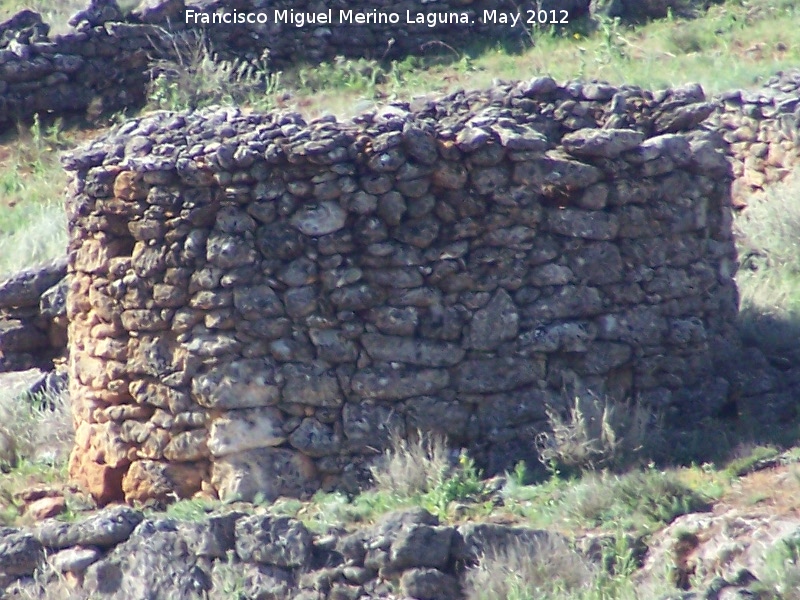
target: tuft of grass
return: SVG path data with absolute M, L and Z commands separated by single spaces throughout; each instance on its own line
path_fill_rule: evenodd
M 753 586 L 753 591 L 762 593 L 765 597 L 774 598 L 778 600 L 800 600 L 800 537 L 796 535 L 779 540 L 764 554 L 764 565 L 762 569 L 760 580 Z
M 66 218 L 62 198 L 67 176 L 58 161 L 58 152 L 70 143 L 59 118 L 46 125 L 37 115 L 28 129 L 20 125 L 17 140 L 7 146 L 0 146 L 0 278 L 26 267 L 64 255 L 67 243 Z
M 67 239 L 66 228 L 66 219 L 63 203 L 57 200 L 45 200 L 41 201 L 27 201 L 13 207 L 0 206 L 0 280 L 29 266 L 63 256 L 66 252 Z M 33 188 L 25 188 L 24 193 L 31 196 L 36 194 L 36 189 L 51 188 L 51 184 L 42 179 L 35 182 Z M 3 184 L 3 175 L 0 173 L 0 188 Z
M 418 432 L 415 439 L 405 439 L 395 434 L 391 436 L 389 446 L 379 463 L 370 469 L 375 488 L 390 495 L 408 498 L 430 492 L 445 475 L 450 468 L 449 453 L 444 438 L 433 434 Z
M 69 398 L 66 391 L 61 393 L 44 393 L 33 395 L 23 395 L 17 398 L 12 398 L 0 392 L 0 420 L 7 435 L 13 440 L 16 447 L 19 460 L 55 465 L 65 462 L 72 447 L 74 434 Z
M 208 498 L 190 498 L 188 499 L 180 499 L 173 503 L 167 506 L 164 516 L 182 521 L 190 521 L 199 522 L 205 520 L 209 514 L 223 506 L 222 502 Z
M 480 560 L 477 566 L 468 571 L 465 578 L 465 595 L 468 600 L 522 600 L 567 598 L 587 588 L 595 575 L 593 566 L 570 547 L 560 537 L 548 535 L 530 545 L 515 543 L 500 551 L 488 551 Z
M 407 440 L 395 435 L 390 439 L 390 446 L 379 463 L 371 469 L 375 490 L 382 495 L 395 498 L 400 502 L 409 500 L 441 516 L 446 514 L 451 503 L 477 500 L 481 498 L 485 491 L 480 472 L 471 458 L 464 452 L 459 453 L 457 465 L 451 465 L 446 440 L 439 435 L 418 431 L 415 439 Z
M 601 468 L 619 466 L 623 461 L 632 464 L 645 445 L 646 440 L 654 436 L 653 415 L 646 409 L 637 405 L 614 405 L 591 394 L 584 397 L 577 395 L 565 418 L 551 406 L 546 409 L 550 430 L 537 435 L 536 448 L 541 462 L 551 472 L 568 474 Z
M 300 67 L 295 73 L 300 89 L 310 93 L 315 93 L 321 90 L 347 90 L 357 93 L 365 94 L 371 97 L 375 94 L 377 84 L 385 82 L 387 78 L 386 68 L 376 60 L 363 58 L 351 59 L 340 56 L 330 62 L 325 62 L 318 65 Z
M 740 477 L 756 470 L 759 464 L 768 460 L 777 458 L 781 452 L 775 445 L 758 445 L 742 444 L 735 451 L 737 455 L 725 467 L 724 472 L 728 474 L 732 477 Z
M 250 595 L 245 575 L 242 568 L 239 563 L 234 551 L 228 550 L 225 561 L 219 560 L 215 561 L 212 572 L 213 586 L 208 595 L 210 600 L 246 600 Z
M 73 444 L 73 428 L 69 402 L 66 392 L 59 394 L 22 395 L 16 398 L 0 391 L 0 440 L 6 440 L 6 444 L 14 447 L 13 461 L 5 461 L 4 473 L 0 479 L 0 523 L 12 524 L 20 516 L 20 509 L 15 498 L 15 492 L 33 485 L 64 483 L 67 478 L 67 459 Z
M 401 507 L 420 506 L 442 518 L 449 516 L 454 503 L 478 504 L 472 509 L 482 514 L 487 512 L 486 499 L 487 489 L 473 460 L 462 452 L 454 465 L 448 459 L 449 452 L 443 437 L 418 431 L 414 439 L 407 440 L 395 435 L 390 438 L 390 445 L 380 461 L 372 467 L 373 487 L 352 497 L 340 492 L 318 492 L 307 505 L 284 501 L 268 510 L 282 514 L 289 514 L 301 520 L 313 531 L 323 532 L 343 523 L 370 523 L 381 515 Z
M 651 467 L 644 470 L 636 470 L 620 475 L 589 473 L 579 479 L 565 480 L 554 478 L 542 484 L 532 486 L 506 485 L 501 492 L 506 509 L 525 518 L 538 527 L 558 526 L 569 529 L 611 528 L 640 535 L 651 532 L 684 514 L 707 510 L 712 499 L 721 496 L 723 489 L 713 473 L 685 475 L 684 471 L 660 471 Z
M 280 88 L 281 73 L 269 70 L 267 50 L 257 61 L 233 60 L 223 60 L 213 52 L 207 40 L 201 36 L 180 37 L 175 34 L 168 34 L 173 46 L 172 58 L 158 60 L 151 64 L 152 80 L 148 92 L 148 104 L 153 108 L 172 110 L 191 110 L 215 104 L 233 105 L 246 104 L 258 109 L 267 110 L 274 107 L 274 96 Z
M 548 535 L 531 544 L 513 544 L 500 551 L 491 550 L 485 553 L 476 566 L 468 570 L 465 577 L 464 591 L 467 600 L 632 600 L 653 596 L 640 594 L 631 578 L 638 566 L 634 550 L 626 536 L 617 536 L 602 543 L 599 565 L 594 563 L 571 547 L 564 539 L 554 535 Z M 665 587 L 658 590 L 648 590 L 647 594 L 663 593 L 669 590 Z

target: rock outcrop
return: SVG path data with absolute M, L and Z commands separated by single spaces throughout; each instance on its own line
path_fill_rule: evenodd
M 710 377 L 714 346 L 728 346 L 736 313 L 735 260 L 729 203 L 730 169 L 721 146 L 698 126 L 715 109 L 695 86 L 655 94 L 636 88 L 572 82 L 560 87 L 548 77 L 482 91 L 391 105 L 342 123 L 328 116 L 307 124 L 296 113 L 250 114 L 234 109 L 156 115 L 131 121 L 64 158 L 71 175 L 68 317 L 69 321 L 71 394 L 78 426 L 70 472 L 101 502 L 191 495 L 200 489 L 226 498 L 307 494 L 320 487 L 357 488 L 370 457 L 383 450 L 392 434 L 411 435 L 417 430 L 442 432 L 492 473 L 533 454 L 533 436 L 545 426 L 545 407 L 562 407 L 564 390 L 637 400 L 656 409 L 694 418 L 715 413 L 727 400 L 727 381 Z
M 347 529 L 336 525 L 317 531 L 298 519 L 240 505 L 199 514 L 192 521 L 144 514 L 131 508 L 115 506 L 102 510 L 84 520 L 70 523 L 48 519 L 27 528 L 0 528 L 0 593 L 6 599 L 45 598 L 144 600 L 149 598 L 226 599 L 233 597 L 290 600 L 330 600 L 380 598 L 392 600 L 459 600 L 475 596 L 468 570 L 484 556 L 525 547 L 530 552 L 572 553 L 572 566 L 583 565 L 588 571 L 609 567 L 600 549 L 614 542 L 614 535 L 589 533 L 569 542 L 561 534 L 522 525 L 484 522 L 441 523 L 437 517 L 418 507 L 383 514 L 373 525 Z M 685 514 L 661 531 L 653 532 L 646 541 L 626 539 L 635 549 L 633 582 L 640 596 L 664 600 L 682 599 L 766 597 L 789 588 L 796 567 L 791 560 L 800 536 L 800 523 L 794 511 L 771 513 L 757 507 L 730 507 L 721 502 L 712 512 Z M 565 555 L 546 559 L 565 560 Z
M 420 600 L 461 600 L 464 571 L 485 552 L 499 551 L 511 545 L 560 538 L 558 534 L 521 527 L 495 524 L 440 525 L 437 518 L 420 508 L 386 514 L 376 525 L 352 532 L 336 529 L 320 534 L 311 533 L 302 522 L 289 517 L 231 511 L 212 514 L 193 522 L 164 518 L 148 518 L 133 509 L 116 507 L 101 512 L 81 523 L 65 523 L 49 520 L 29 530 L 0 529 L 0 591 L 5 587 L 4 598 L 37 597 L 48 592 L 52 597 L 67 597 L 70 591 L 65 582 L 79 595 L 122 600 L 144 600 L 148 598 L 225 599 L 238 592 L 241 597 L 307 600 L 377 598 L 416 598 Z M 46 561 L 63 578 L 43 582 L 41 576 L 36 582 L 30 577 Z

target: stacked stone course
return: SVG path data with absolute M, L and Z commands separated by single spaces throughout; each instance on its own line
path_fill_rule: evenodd
M 23 270 L 0 282 L 0 372 L 25 370 L 34 367 L 47 367 L 55 357 L 63 355 L 67 344 L 67 321 L 65 312 L 66 286 L 65 278 L 67 265 L 65 259 L 59 259 L 37 268 Z
M 591 393 L 696 417 L 715 411 L 725 400 L 727 382 L 711 377 L 713 349 L 729 337 L 737 306 L 729 203 L 730 169 L 718 139 L 698 126 L 714 109 L 695 85 L 655 94 L 636 88 L 572 82 L 561 87 L 546 77 L 485 90 L 391 105 L 344 122 L 327 116 L 308 123 L 294 113 L 251 114 L 235 109 L 212 109 L 188 114 L 158 113 L 128 122 L 63 159 L 71 175 L 68 311 L 71 389 L 77 433 L 70 471 L 100 502 L 188 496 L 201 490 L 225 498 L 307 494 L 321 487 L 355 489 L 368 462 L 385 448 L 392 434 L 412 437 L 417 430 L 442 432 L 455 447 L 466 447 L 491 473 L 532 455 L 534 435 L 545 427 L 545 407 L 563 408 L 567 393 Z
M 420 508 L 382 515 L 376 524 L 353 531 L 333 528 L 325 532 L 312 532 L 300 521 L 289 517 L 233 511 L 212 513 L 194 521 L 149 517 L 129 507 L 111 506 L 80 522 L 44 521 L 32 528 L 4 528 L 0 534 L 0 588 L 9 598 L 78 595 L 120 599 L 167 598 L 228 600 L 234 587 L 240 597 L 297 600 L 376 599 L 461 600 L 469 596 L 468 570 L 484 555 L 498 553 L 522 545 L 535 548 L 539 544 L 569 551 L 565 538 L 557 533 L 501 524 L 468 522 L 457 526 L 440 523 L 437 517 Z M 593 561 L 603 539 L 591 534 L 577 542 L 587 560 Z M 62 579 L 32 578 L 35 572 L 45 566 L 62 575 Z
M 388 4 L 381 0 L 368 0 L 355 6 L 335 0 L 323 2 L 288 0 L 268 2 L 256 0 L 186 2 L 182 0 L 147 3 L 126 17 L 113 0 L 94 1 L 70 21 L 75 26 L 63 34 L 49 36 L 50 27 L 39 14 L 26 9 L 0 25 L 0 128 L 13 127 L 16 121 L 31 119 L 36 113 L 91 114 L 143 106 L 151 76 L 151 64 L 157 59 L 187 60 L 185 46 L 205 42 L 218 59 L 267 62 L 271 69 L 281 69 L 291 65 L 331 61 L 338 57 L 389 59 L 456 48 L 469 44 L 526 36 L 527 28 L 485 23 L 481 20 L 485 9 L 517 13 L 531 8 L 533 3 L 516 3 L 511 0 L 442 0 L 432 3 L 416 0 Z M 401 24 L 313 25 L 298 27 L 290 23 L 276 23 L 273 17 L 276 10 L 320 12 L 331 9 L 338 19 L 339 10 L 351 8 L 366 13 L 393 11 L 403 15 Z M 263 12 L 269 16 L 269 24 L 202 25 L 202 21 L 186 23 L 186 10 L 199 14 Z M 475 18 L 473 24 L 442 24 L 435 27 L 405 23 L 407 10 L 414 14 L 467 12 Z M 559 9 L 569 9 L 573 19 L 587 10 L 581 2 L 561 3 Z M 557 2 L 545 2 L 542 7 L 554 12 Z
M 781 72 L 771 78 L 759 89 L 752 91 L 735 90 L 721 95 L 718 100 L 720 107 L 707 122 L 709 129 L 719 131 L 729 145 L 735 179 L 733 190 L 733 201 L 740 207 L 746 205 L 748 197 L 786 178 L 796 166 L 800 157 L 797 132 L 800 127 L 800 71 L 794 70 L 787 72 Z
M 380 0 L 362 3 L 357 9 L 416 13 L 468 11 L 476 17 L 472 25 L 384 25 L 308 25 L 301 28 L 286 23 L 214 25 L 185 24 L 185 9 L 206 15 L 223 11 L 263 11 L 272 16 L 275 10 L 313 11 L 348 9 L 336 0 L 270 2 L 256 0 L 184 2 L 180 0 L 147 3 L 125 17 L 113 1 L 96 1 L 72 19 L 74 27 L 62 35 L 49 36 L 50 26 L 36 13 L 26 9 L 0 25 L 0 130 L 14 127 L 16 122 L 32 119 L 36 113 L 59 115 L 86 114 L 93 118 L 103 112 L 142 107 L 156 59 L 175 59 L 186 41 L 204 39 L 220 60 L 253 61 L 277 70 L 304 62 L 334 61 L 337 57 L 391 59 L 487 41 L 499 41 L 527 35 L 528 28 L 482 23 L 483 10 L 521 12 L 525 18 L 532 5 L 544 11 L 568 10 L 570 21 L 593 10 L 637 21 L 637 9 L 658 17 L 671 3 L 613 3 L 592 8 L 586 0 L 517 3 L 510 0 L 452 0 L 432 2 L 413 0 L 387 6 Z M 707 121 L 710 126 L 725 132 L 736 177 L 734 200 L 743 205 L 749 193 L 784 178 L 798 162 L 798 73 L 794 71 L 774 77 L 757 91 L 733 90 L 716 98 L 719 110 Z

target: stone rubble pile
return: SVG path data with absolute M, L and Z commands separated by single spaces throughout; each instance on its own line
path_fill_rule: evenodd
M 49 519 L 27 528 L 0 528 L 0 592 L 6 600 L 33 598 L 132 600 L 167 598 L 179 600 L 228 600 L 232 598 L 295 600 L 354 600 L 372 598 L 388 600 L 459 600 L 474 596 L 469 570 L 484 556 L 503 552 L 568 553 L 566 540 L 558 533 L 521 526 L 482 522 L 466 522 L 455 525 L 441 524 L 438 518 L 418 507 L 385 514 L 373 525 L 348 530 L 335 526 L 320 532 L 294 518 L 266 513 L 251 506 L 207 513 L 191 521 L 148 515 L 128 507 L 108 507 L 81 521 L 68 523 Z M 765 560 L 765 549 L 778 548 L 796 538 L 800 524 L 795 514 L 771 515 L 753 507 L 684 515 L 645 543 L 630 538 L 634 559 L 641 564 L 633 579 L 643 597 L 662 599 L 737 598 L 754 597 L 770 588 L 771 568 Z M 612 535 L 588 533 L 574 541 L 576 559 L 600 569 L 602 550 L 615 541 Z M 653 586 L 662 590 L 664 574 L 668 574 L 676 590 L 663 596 L 647 592 Z
M 69 265 L 70 387 L 78 429 L 69 472 L 101 502 L 189 496 L 200 491 L 225 498 L 302 496 L 321 488 L 357 489 L 371 459 L 385 448 L 391 436 L 436 430 L 465 448 L 491 473 L 534 455 L 532 439 L 545 427 L 545 407 L 562 407 L 572 393 L 628 398 L 683 419 L 713 414 L 727 401 L 728 383 L 712 376 L 714 349 L 730 345 L 737 305 L 730 205 L 730 168 L 718 140 L 699 125 L 715 109 L 696 85 L 654 93 L 637 88 L 573 82 L 561 86 L 545 77 L 479 91 L 395 104 L 341 122 L 327 116 L 307 124 L 295 113 L 248 114 L 236 109 L 212 109 L 188 114 L 160 113 L 130 121 L 64 158 L 71 175 Z
M 25 370 L 37 367 L 48 369 L 52 367 L 53 358 L 64 355 L 67 344 L 66 293 L 67 285 L 65 279 L 67 267 L 67 259 L 60 259 L 42 266 L 23 270 L 0 282 L 0 372 Z
M 419 508 L 386 514 L 374 526 L 350 532 L 335 529 L 315 535 L 301 522 L 290 517 L 232 512 L 212 514 L 193 522 L 164 518 L 145 518 L 141 512 L 125 507 L 111 507 L 77 524 L 48 520 L 30 529 L 0 528 L 0 591 L 5 588 L 4 598 L 42 597 L 49 590 L 31 576 L 46 562 L 82 597 L 127 600 L 157 598 L 226 600 L 233 597 L 291 600 L 355 600 L 362 598 L 437 600 L 461 600 L 466 570 L 486 552 L 496 552 L 515 546 L 564 540 L 558 534 L 521 527 L 486 523 L 467 523 L 455 526 L 440 524 L 438 518 Z M 48 597 L 65 597 L 64 583 L 51 580 Z

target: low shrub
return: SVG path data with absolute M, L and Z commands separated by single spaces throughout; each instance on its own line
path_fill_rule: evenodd
M 589 394 L 583 397 L 576 395 L 566 418 L 551 406 L 546 409 L 550 431 L 541 432 L 536 440 L 536 448 L 541 462 L 553 473 L 571 474 L 634 463 L 645 447 L 645 443 L 657 435 L 657 418 L 645 408 L 637 405 L 615 405 L 607 401 L 602 401 L 595 395 Z

